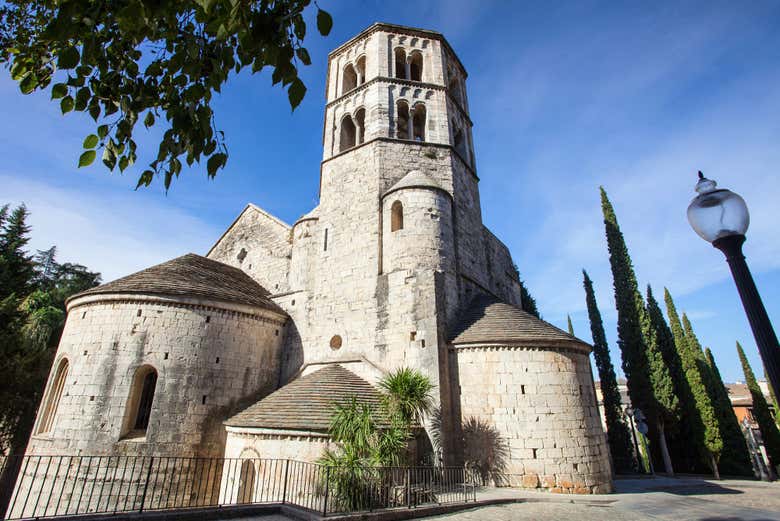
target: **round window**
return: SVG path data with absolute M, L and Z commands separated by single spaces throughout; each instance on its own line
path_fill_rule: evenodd
M 330 348 L 334 350 L 341 348 L 342 344 L 342 340 L 341 336 L 337 335 L 335 335 L 331 338 L 330 343 Z

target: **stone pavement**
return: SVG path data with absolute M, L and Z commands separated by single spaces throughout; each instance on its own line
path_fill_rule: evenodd
M 564 519 L 579 521 L 650 521 L 654 520 L 689 521 L 780 521 L 780 483 L 768 483 L 744 480 L 708 480 L 688 477 L 678 478 L 657 477 L 653 479 L 620 479 L 615 482 L 617 490 L 615 494 L 599 496 L 562 496 L 536 492 L 524 492 L 507 489 L 495 489 L 485 492 L 480 499 L 517 497 L 524 502 L 492 506 L 429 518 L 442 521 L 475 521 L 479 520 L 512 521 L 550 521 Z
M 688 477 L 676 478 L 657 477 L 653 479 L 620 479 L 615 482 L 617 490 L 615 494 L 596 496 L 559 495 L 542 492 L 529 492 L 516 489 L 486 489 L 478 494 L 478 500 L 516 500 L 520 502 L 487 506 L 426 518 L 432 521 L 567 521 L 654 521 L 658 520 L 681 521 L 780 521 L 780 484 L 743 480 L 723 480 L 719 481 Z M 283 516 L 248 517 L 241 521 L 289 521 Z

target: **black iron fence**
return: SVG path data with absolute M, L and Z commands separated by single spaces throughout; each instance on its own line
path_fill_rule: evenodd
M 465 503 L 476 499 L 476 480 L 463 467 L 333 467 L 287 459 L 154 457 L 146 456 L 24 456 L 0 460 L 0 494 L 10 499 L 4 519 L 27 519 L 89 514 L 108 514 L 253 504 L 290 504 L 325 515 L 437 504 Z M 11 466 L 19 466 L 15 483 L 7 478 Z

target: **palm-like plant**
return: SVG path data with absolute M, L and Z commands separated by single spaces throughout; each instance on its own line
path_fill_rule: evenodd
M 382 404 L 391 419 L 398 422 L 407 429 L 422 422 L 423 417 L 431 413 L 433 409 L 433 399 L 432 392 L 434 387 L 429 378 L 418 371 L 408 368 L 400 368 L 386 376 L 379 382 L 379 386 L 382 391 Z
M 432 384 L 427 377 L 415 370 L 403 368 L 388 375 L 379 382 L 380 394 L 380 404 L 378 408 L 358 401 L 354 395 L 347 403 L 335 404 L 329 431 L 331 439 L 339 446 L 334 450 L 326 450 L 318 462 L 328 468 L 328 482 L 331 493 L 338 503 L 352 511 L 372 506 L 387 499 L 381 492 L 381 473 L 377 468 L 397 465 L 401 461 L 414 428 L 422 422 L 423 417 L 433 410 Z

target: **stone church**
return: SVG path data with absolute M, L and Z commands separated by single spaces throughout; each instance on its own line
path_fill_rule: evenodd
M 378 22 L 329 53 L 318 205 L 291 225 L 250 203 L 204 256 L 189 254 L 89 290 L 69 299 L 67 320 L 27 454 L 146 455 L 281 458 L 315 461 L 329 445 L 327 430 L 333 403 L 353 395 L 368 402 L 376 399 L 375 382 L 400 366 L 417 369 L 434 381 L 441 426 L 440 450 L 430 459 L 450 465 L 463 465 L 469 424 L 497 433 L 506 456 L 500 484 L 582 493 L 610 492 L 611 468 L 593 387 L 588 344 L 522 311 L 519 276 L 507 247 L 483 225 L 464 66 L 441 33 Z

